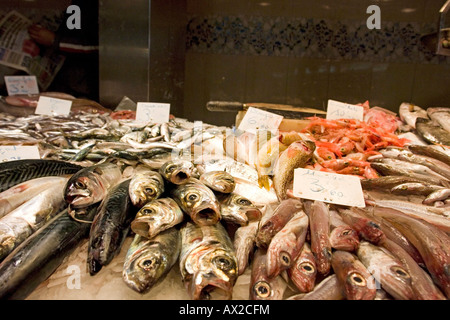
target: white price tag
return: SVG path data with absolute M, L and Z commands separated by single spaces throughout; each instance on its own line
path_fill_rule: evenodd
M 276 131 L 280 124 L 283 119 L 283 116 L 270 112 L 253 107 L 249 107 L 244 117 L 239 125 L 239 129 L 245 131 L 252 131 L 261 130 Z
M 35 111 L 36 114 L 47 115 L 67 115 L 71 112 L 72 101 L 63 99 L 59 99 L 50 97 L 40 96 L 39 99 L 38 104 Z
M 337 119 L 356 119 L 362 121 L 364 117 L 364 108 L 361 106 L 354 105 L 341 102 L 333 100 L 328 100 L 327 111 L 326 119 L 330 120 Z
M 158 103 L 142 102 L 138 102 L 136 112 L 136 121 L 144 123 L 164 123 L 169 121 L 170 113 L 170 103 Z
M 1 162 L 18 160 L 27 159 L 40 159 L 40 156 L 39 151 L 37 146 L 0 146 L 0 160 Z
M 15 95 L 26 95 L 39 94 L 39 90 L 36 78 L 36 76 L 4 76 L 5 84 L 7 89 L 8 95 L 12 96 Z
M 307 199 L 323 201 L 324 202 L 357 207 L 365 207 L 364 197 L 359 177 L 353 176 L 319 171 L 301 168 L 294 169 L 294 179 L 293 190 L 294 196 Z

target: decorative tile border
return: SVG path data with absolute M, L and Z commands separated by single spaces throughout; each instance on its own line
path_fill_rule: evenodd
M 403 62 L 450 63 L 450 59 L 444 56 L 436 55 L 421 44 L 420 39 L 423 30 L 433 30 L 434 26 L 411 22 L 382 22 L 381 29 L 368 29 L 365 21 L 328 21 L 319 19 L 299 18 L 290 19 L 279 17 L 243 16 L 194 16 L 189 18 L 187 26 L 186 41 L 187 50 L 201 53 L 285 56 L 319 58 L 335 60 L 348 60 L 353 59 L 374 62 Z

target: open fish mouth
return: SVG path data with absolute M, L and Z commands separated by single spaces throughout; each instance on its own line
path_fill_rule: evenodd
M 232 297 L 232 283 L 228 282 L 213 277 L 209 279 L 211 277 L 203 276 L 199 275 L 198 277 L 194 277 L 190 284 L 190 288 L 191 297 L 195 300 L 230 300 Z M 201 276 L 201 281 L 199 284 L 196 280 Z
M 137 234 L 144 237 L 152 237 L 155 233 L 157 228 L 155 228 L 154 223 L 154 219 L 149 217 L 140 217 L 135 219 L 135 220 L 131 222 L 131 229 Z
M 191 175 L 188 171 L 182 169 L 174 171 L 171 175 L 170 180 L 170 181 L 175 184 L 182 184 L 189 179 Z
M 216 223 L 220 220 L 221 216 L 218 210 L 213 207 L 209 206 L 198 207 L 194 212 L 193 210 L 191 217 L 194 222 L 200 225 L 212 225 Z

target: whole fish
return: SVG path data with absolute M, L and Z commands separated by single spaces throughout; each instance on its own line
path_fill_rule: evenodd
M 450 108 L 438 107 L 430 107 L 426 110 L 430 119 L 434 120 L 436 122 L 449 133 L 450 133 Z
M 63 196 L 62 190 L 68 179 L 60 177 L 58 181 L 54 181 L 52 186 L 49 187 L 0 219 L 0 261 L 3 259 L 15 248 L 33 233 L 45 225 L 51 218 L 62 210 L 65 204 Z
M 30 294 L 58 268 L 61 264 L 89 233 L 90 224 L 76 221 L 69 216 L 64 209 L 45 225 L 40 229 L 29 237 L 0 263 L 0 299 L 23 300 Z M 86 215 L 87 220 L 92 220 L 97 208 L 94 204 Z
M 329 236 L 330 224 L 330 219 L 329 210 L 326 204 L 321 201 L 314 201 L 309 212 L 309 222 L 311 241 L 311 249 L 316 259 L 317 267 L 318 272 L 323 275 L 327 275 L 330 271 L 331 267 L 331 260 L 332 250 Z
M 408 148 L 410 150 L 414 153 L 431 157 L 450 165 L 450 147 L 441 145 L 428 145 L 424 146 L 420 145 L 409 145 Z
M 294 169 L 304 167 L 313 155 L 316 147 L 313 141 L 302 140 L 300 141 L 296 141 L 290 144 L 289 147 L 280 154 L 275 164 L 273 171 L 273 182 L 274 188 L 279 200 L 283 200 L 287 198 L 287 186 L 292 180 L 294 173 Z
M 423 259 L 425 264 L 433 279 L 447 297 L 450 298 L 450 276 L 448 271 L 450 267 L 450 238 L 445 232 L 422 220 L 410 217 L 396 210 L 385 208 L 374 208 L 374 214 L 389 221 L 395 227 L 407 237 L 410 242 L 415 246 L 420 253 Z
M 450 144 L 450 136 L 448 131 L 443 128 L 439 125 L 434 124 L 433 121 L 427 119 L 421 118 L 416 119 L 416 129 L 419 135 L 426 141 L 431 144 L 439 144 L 449 146 Z
M 346 251 L 337 250 L 333 252 L 331 261 L 333 269 L 337 276 L 339 282 L 343 289 L 347 300 L 371 300 L 375 299 L 376 293 L 376 284 L 374 278 L 358 258 L 353 254 Z
M 439 189 L 432 192 L 427 195 L 427 197 L 421 202 L 425 205 L 431 205 L 437 201 L 441 201 L 450 198 L 450 188 L 446 188 L 442 189 Z
M 255 253 L 253 260 L 251 274 L 250 285 L 249 300 L 282 300 L 287 287 L 286 283 L 281 276 L 277 276 L 272 278 L 267 275 L 266 264 L 267 257 L 265 249 L 258 248 Z
M 300 292 L 305 293 L 312 291 L 314 289 L 317 273 L 316 261 L 308 243 L 309 242 L 305 242 L 300 253 L 292 265 L 287 272 L 289 277 Z
M 235 188 L 235 181 L 232 175 L 225 171 L 210 171 L 204 173 L 200 175 L 200 182 L 201 182 L 214 191 L 225 193 L 232 193 Z
M 279 202 L 276 194 L 272 186 L 269 191 L 264 188 L 260 188 L 257 184 L 239 178 L 235 178 L 236 185 L 233 193 L 241 195 L 249 200 L 258 207 L 263 206 L 268 206 Z
M 289 220 L 293 217 L 295 213 L 302 210 L 302 202 L 298 199 L 290 198 L 280 202 L 270 217 L 268 217 L 265 221 L 261 221 L 256 240 L 256 245 L 261 248 L 267 248 L 275 234 L 283 228 Z
M 416 105 L 410 103 L 402 102 L 399 108 L 399 116 L 401 120 L 413 128 L 415 128 L 416 120 L 419 117 L 423 118 L 428 119 L 428 115 L 426 110 Z
M 44 177 L 36 178 L 23 182 L 8 189 L 0 193 L 0 218 L 4 216 L 24 203 L 40 193 L 44 190 L 50 187 L 59 181 L 63 178 L 56 176 L 50 176 Z
M 182 245 L 179 262 L 182 279 L 189 295 L 194 300 L 202 300 L 214 298 L 224 299 L 228 300 L 232 298 L 232 290 L 238 276 L 237 263 L 233 248 L 232 242 L 223 226 L 219 223 L 212 225 L 198 225 L 189 221 L 180 228 Z
M 243 226 L 247 225 L 250 221 L 260 221 L 262 214 L 259 208 L 256 207 L 251 201 L 244 197 L 240 195 L 233 193 L 229 194 L 219 195 L 217 198 L 220 204 L 221 217 L 225 221 L 234 223 Z
M 411 276 L 412 283 L 412 287 L 415 294 L 416 299 L 421 300 L 446 300 L 446 298 L 433 282 L 433 281 L 427 272 L 417 264 L 407 251 L 406 251 L 400 246 L 395 243 L 396 242 L 386 239 L 380 244 L 399 259 L 405 266 Z
M 127 286 L 140 293 L 147 293 L 157 284 L 164 280 L 167 275 L 178 259 L 181 248 L 181 240 L 179 230 L 175 228 L 171 228 L 160 233 L 151 239 L 146 238 L 136 234 L 126 254 L 123 269 L 123 278 Z
M 131 178 L 129 190 L 129 194 L 132 202 L 135 207 L 141 208 L 145 204 L 155 199 L 159 198 L 165 189 L 164 181 L 161 175 L 157 172 L 143 165 L 139 165 L 135 170 L 134 174 Z
M 76 173 L 83 168 L 82 166 L 59 160 L 41 159 L 25 159 L 23 160 L 17 160 L 4 162 L 0 163 L 0 192 L 4 191 L 20 183 L 36 178 L 47 176 L 57 176 Z
M 425 179 L 420 179 L 407 176 L 403 175 L 387 175 L 383 176 L 378 177 L 380 178 L 361 179 L 361 184 L 364 190 L 370 190 L 375 189 L 388 191 L 402 184 L 411 183 L 427 183 Z
M 221 220 L 220 205 L 213 191 L 200 182 L 196 179 L 191 178 L 183 184 L 177 185 L 170 190 L 172 197 L 178 204 L 181 209 L 196 223 L 200 225 L 211 225 L 216 223 Z
M 267 275 L 270 277 L 274 277 L 280 274 L 284 270 L 289 269 L 300 253 L 305 241 L 309 225 L 309 217 L 302 211 L 298 211 L 294 215 L 285 225 L 280 231 L 275 234 L 267 249 Z
M 318 284 L 314 288 L 311 292 L 305 293 L 296 294 L 291 296 L 286 300 L 344 300 L 345 296 L 339 285 L 339 282 L 336 274 L 331 274 L 325 278 Z
M 137 234 L 145 238 L 152 238 L 164 230 L 171 228 L 180 223 L 184 220 L 184 215 L 176 201 L 171 198 L 159 198 L 147 203 L 139 210 L 131 224 L 131 230 Z
M 164 164 L 160 167 L 159 172 L 166 180 L 174 184 L 179 185 L 186 183 L 190 177 L 196 177 L 194 170 L 195 169 L 194 165 L 191 161 L 180 159 L 173 159 L 175 160 L 170 160 Z
M 332 248 L 337 250 L 354 251 L 356 250 L 359 244 L 359 237 L 358 232 L 349 225 L 342 220 L 338 213 L 334 210 L 329 210 L 330 216 L 330 243 Z
M 411 283 L 411 277 L 408 271 L 403 266 L 399 260 L 386 251 L 381 247 L 372 244 L 366 241 L 361 241 L 357 251 L 358 258 L 364 265 L 367 269 L 381 285 L 381 287 L 393 297 L 399 300 L 413 300 L 415 297 Z
M 256 236 L 258 231 L 259 225 L 259 221 L 253 221 L 248 224 L 249 225 L 238 227 L 234 234 L 233 241 L 233 246 L 235 250 L 235 255 L 237 260 L 238 266 L 238 275 L 243 274 L 247 267 L 252 256 L 256 241 Z
M 71 176 L 65 187 L 64 195 L 66 202 L 74 208 L 79 208 L 89 206 L 95 203 L 102 201 L 110 188 L 120 181 L 122 173 L 119 167 L 112 163 L 103 163 L 83 168 Z
M 109 190 L 107 194 L 98 207 L 98 211 L 91 226 L 89 238 L 87 265 L 90 274 L 95 275 L 100 271 L 102 267 L 108 265 L 120 250 L 123 243 L 129 231 L 131 222 L 136 214 L 134 210 L 132 210 L 132 206 L 128 191 L 129 190 L 130 178 L 117 184 Z
M 361 214 L 359 208 L 343 209 L 339 208 L 339 213 L 345 222 L 351 226 L 355 231 L 357 231 L 360 237 L 372 243 L 377 244 L 386 237 L 385 236 L 379 224 L 375 221 Z
M 389 191 L 393 194 L 400 195 L 420 195 L 427 196 L 433 193 L 447 188 L 438 185 L 434 185 L 422 182 L 409 182 L 407 183 L 403 183 L 396 186 Z

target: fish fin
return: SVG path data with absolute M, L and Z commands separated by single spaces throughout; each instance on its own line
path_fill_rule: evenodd
M 270 185 L 269 176 L 267 175 L 259 175 L 258 178 L 258 182 L 260 187 L 264 187 L 265 189 L 269 191 L 270 189 Z

